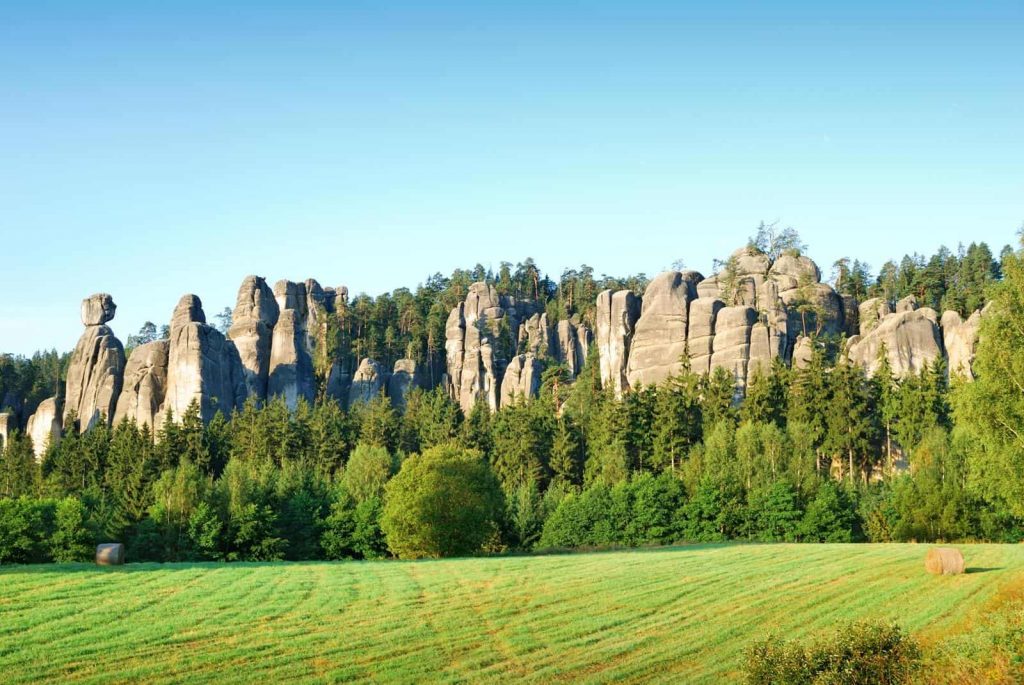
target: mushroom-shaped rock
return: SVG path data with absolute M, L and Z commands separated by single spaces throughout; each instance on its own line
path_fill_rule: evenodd
M 942 355 L 941 338 L 935 312 L 928 307 L 887 316 L 878 327 L 873 329 L 854 344 L 850 344 L 848 353 L 850 360 L 864 369 L 872 377 L 880 367 L 880 355 L 884 347 L 893 374 L 898 378 L 920 373 Z
M 356 404 L 369 402 L 380 395 L 387 384 L 387 374 L 383 366 L 373 359 L 363 358 L 353 378 L 349 393 L 349 406 L 353 408 Z
M 111 295 L 104 293 L 98 293 L 90 296 L 82 301 L 81 306 L 81 321 L 84 326 L 96 326 L 104 324 L 110 321 L 114 318 L 116 311 L 116 306 Z
M 169 340 L 159 340 L 136 347 L 128 359 L 125 369 L 123 387 L 116 406 L 113 421 L 115 425 L 124 420 L 135 420 L 140 426 L 144 424 L 153 429 L 157 426 L 161 408 L 165 400 L 169 366 Z
M 82 304 L 82 321 L 88 323 L 73 352 L 68 366 L 64 405 L 64 424 L 68 424 L 73 416 L 78 420 L 80 429 L 84 432 L 96 424 L 101 418 L 109 424 L 113 420 L 122 385 L 125 365 L 124 347 L 105 322 L 113 318 L 116 306 L 109 294 L 98 294 L 85 299 Z
M 802 284 L 820 283 L 821 277 L 820 270 L 815 262 L 808 257 L 789 254 L 783 254 L 776 259 L 769 271 L 769 277 L 780 280 L 785 283 L 796 283 L 795 287 Z M 790 288 L 780 288 L 785 291 Z
M 600 374 L 603 387 L 612 389 L 616 397 L 620 397 L 629 387 L 627 368 L 629 354 L 636 323 L 640 314 L 640 302 L 631 291 L 617 291 L 605 290 L 598 295 L 596 318 L 596 334 L 600 363 Z
M 769 256 L 751 247 L 744 247 L 735 251 L 731 256 L 730 262 L 735 264 L 737 275 L 756 275 L 767 276 L 770 264 Z
M 251 275 L 243 280 L 238 292 L 228 337 L 236 345 L 242 365 L 248 394 L 261 399 L 266 398 L 274 327 L 278 321 L 280 310 L 272 290 L 263 278 Z
M 644 293 L 641 314 L 637 322 L 630 347 L 627 368 L 627 381 L 630 387 L 655 385 L 680 372 L 683 358 L 687 353 L 687 336 L 690 302 L 695 299 L 697 279 L 677 271 L 671 271 L 660 274 L 651 281 Z
M 26 433 L 32 441 L 34 453 L 37 461 L 41 462 L 50 446 L 58 443 L 62 434 L 62 427 L 61 416 L 56 398 L 49 398 L 40 403 L 35 412 L 29 419 L 26 429 Z

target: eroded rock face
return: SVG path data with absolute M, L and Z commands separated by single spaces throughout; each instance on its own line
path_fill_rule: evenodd
M 182 297 L 173 313 L 169 343 L 167 388 L 165 401 L 161 414 L 169 409 L 174 420 L 180 420 L 194 400 L 198 403 L 202 419 L 208 423 L 219 410 L 227 415 L 244 404 L 247 393 L 244 373 L 239 354 L 233 343 L 213 327 L 207 324 L 200 299 L 192 294 Z
M 242 365 L 248 394 L 264 400 L 267 396 L 273 330 L 278 320 L 280 312 L 274 293 L 263 278 L 251 275 L 246 277 L 239 289 L 228 336 L 238 351 Z
M 855 342 L 851 341 L 848 351 L 850 360 L 864 369 L 871 377 L 877 372 L 880 365 L 880 353 L 884 348 L 894 376 L 900 378 L 919 373 L 930 365 L 943 354 L 942 341 L 936 314 L 930 307 L 914 310 L 908 310 L 885 317 L 878 326 Z
M 919 306 L 917 298 L 913 295 L 910 295 L 897 302 L 895 311 L 897 314 L 917 310 Z
M 892 313 L 889 303 L 880 298 L 872 298 L 867 300 L 859 305 L 859 332 L 861 336 L 865 336 L 875 329 L 885 317 Z
M 17 429 L 17 421 L 13 412 L 5 411 L 0 413 L 0 452 L 4 449 L 8 442 L 13 431 Z
M 690 308 L 688 326 L 688 346 L 691 363 L 691 369 L 694 373 L 703 374 L 710 373 L 716 324 L 718 313 L 725 307 L 725 303 L 718 299 L 702 297 L 691 303 Z
M 81 321 L 84 326 L 100 326 L 114 319 L 116 311 L 116 306 L 111 295 L 104 293 L 98 293 L 90 296 L 82 301 L 81 306 Z
M 349 394 L 349 407 L 353 407 L 357 404 L 369 402 L 380 395 L 387 386 L 388 380 L 387 373 L 383 366 L 373 359 L 363 358 L 353 378 Z
M 170 341 L 161 340 L 141 345 L 133 350 L 125 368 L 123 387 L 117 403 L 114 418 L 115 426 L 124 420 L 133 419 L 141 426 L 145 424 L 154 430 L 158 423 L 158 419 L 166 396 Z
M 556 327 L 552 355 L 557 362 L 565 365 L 571 375 L 575 377 L 580 373 L 587 358 L 592 336 L 589 330 L 584 325 L 575 323 L 569 320 L 560 320 Z
M 276 325 L 273 329 L 267 389 L 267 398 L 282 397 L 289 408 L 294 410 L 301 398 L 311 403 L 315 396 L 315 386 L 312 361 L 306 343 L 306 334 L 298 310 L 289 308 L 281 311 Z
M 598 294 L 596 318 L 596 336 L 600 359 L 600 374 L 603 387 L 611 387 L 616 397 L 621 397 L 624 391 L 630 389 L 627 373 L 629 352 L 636 323 L 640 315 L 640 300 L 630 291 L 616 291 L 607 290 Z
M 636 324 L 629 350 L 627 369 L 627 382 L 630 387 L 651 386 L 662 382 L 681 371 L 683 358 L 687 356 L 687 337 L 690 302 L 696 298 L 696 287 L 702 278 L 694 272 L 671 271 L 660 274 L 651 281 L 644 293 L 641 314 Z
M 507 406 L 514 402 L 525 401 L 537 395 L 540 387 L 542 368 L 540 363 L 532 353 L 514 356 L 506 370 L 501 383 L 500 394 L 500 406 Z
M 72 355 L 68 369 L 65 396 L 64 423 L 68 423 L 73 416 L 77 418 L 81 432 L 86 431 L 102 419 L 108 423 L 113 419 L 123 380 L 125 358 L 123 346 L 111 329 L 103 324 L 112 318 L 116 309 L 111 297 L 106 294 L 96 294 L 82 301 L 82 321 L 95 321 L 103 323 L 88 323 Z
M 738 393 L 741 397 L 746 387 L 752 329 L 758 318 L 757 313 L 753 308 L 742 306 L 735 306 L 722 308 L 717 315 L 711 367 L 712 372 L 718 368 L 723 368 L 733 375 Z
M 780 288 L 780 290 L 786 290 L 798 287 L 802 283 L 821 283 L 821 277 L 820 270 L 813 260 L 805 256 L 795 256 L 787 254 L 783 254 L 773 263 L 769 271 L 769 276 L 779 280 L 781 284 L 792 284 L 791 288 Z
M 36 411 L 29 419 L 25 433 L 31 438 L 35 455 L 37 462 L 42 462 L 49 447 L 58 443 L 62 434 L 62 422 L 57 399 L 50 398 L 40 403 Z
M 842 300 L 834 290 L 826 284 L 819 283 L 808 287 L 804 287 L 779 293 L 788 315 L 788 333 L 793 344 L 799 336 L 817 333 L 823 335 L 837 335 L 843 332 L 845 326 Z
M 976 311 L 965 322 L 957 312 L 947 311 L 942 316 L 941 325 L 948 364 L 948 373 L 950 381 L 956 378 L 970 381 L 974 379 L 972 367 L 981 324 L 982 311 Z
M 412 359 L 400 359 L 395 362 L 393 372 L 388 382 L 388 394 L 394 407 L 400 411 L 404 411 L 408 394 L 413 388 L 422 386 L 422 381 L 416 361 Z
M 794 368 L 801 369 L 805 368 L 811 363 L 813 356 L 813 342 L 811 338 L 803 336 L 797 339 L 794 349 L 792 359 L 792 364 Z

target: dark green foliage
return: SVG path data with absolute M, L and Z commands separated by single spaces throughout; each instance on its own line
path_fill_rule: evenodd
M 57 502 L 53 500 L 38 500 L 23 496 L 16 499 L 0 498 L 0 563 L 42 563 L 52 560 L 50 543 L 50 539 L 53 534 Z
M 777 481 L 769 485 L 751 492 L 748 498 L 748 536 L 751 540 L 763 542 L 791 542 L 796 540 L 798 530 L 803 514 L 798 495 L 792 485 L 784 481 Z
M 917 643 L 897 625 L 880 622 L 860 622 L 839 626 L 833 634 L 805 645 L 772 637 L 756 642 L 747 649 L 744 667 L 746 682 L 752 685 L 809 685 L 826 683 L 840 685 L 893 685 L 909 682 L 920 665 L 921 650 Z
M 830 481 L 824 481 L 819 487 L 815 497 L 808 502 L 803 519 L 798 529 L 801 541 L 808 542 L 838 543 L 856 542 L 860 534 L 857 528 L 856 505 L 847 489 L 841 487 Z

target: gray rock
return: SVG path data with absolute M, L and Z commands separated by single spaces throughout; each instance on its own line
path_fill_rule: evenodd
M 905 312 L 918 310 L 919 306 L 917 298 L 913 295 L 910 295 L 897 302 L 895 311 L 897 314 Z
M 849 295 L 841 295 L 843 309 L 844 329 L 845 335 L 849 338 L 860 334 L 860 306 L 856 297 Z
M 248 394 L 261 399 L 266 399 L 273 331 L 279 317 L 279 308 L 273 292 L 263 278 L 251 275 L 245 278 L 239 289 L 228 336 L 237 348 L 242 365 Z
M 717 315 L 726 306 L 720 299 L 708 299 L 701 297 L 690 304 L 688 323 L 688 339 L 687 343 L 691 364 L 691 369 L 694 373 L 703 374 L 710 373 Z
M 169 360 L 169 340 L 159 340 L 139 346 L 132 351 L 125 368 L 123 388 L 118 400 L 113 419 L 114 426 L 124 420 L 134 419 L 140 427 L 144 424 L 153 429 L 159 424 L 158 420 L 166 395 Z
M 575 378 L 581 371 L 586 361 L 589 349 L 591 335 L 589 329 L 582 325 L 569 320 L 562 320 L 557 323 L 553 343 L 553 357 L 557 362 L 565 365 L 571 376 Z
M 627 368 L 627 380 L 629 387 L 654 386 L 681 372 L 682 360 L 687 354 L 687 331 L 690 302 L 696 293 L 695 282 L 684 279 L 683 274 L 677 271 L 661 273 L 651 281 L 644 293 L 641 315 L 637 322 L 630 347 Z
M 123 346 L 110 328 L 104 325 L 88 325 L 79 340 L 69 362 L 65 394 L 64 423 L 68 424 L 72 416 L 77 417 L 82 432 L 89 429 L 102 419 L 108 424 L 113 420 L 118 399 L 122 388 L 125 359 Z
M 947 311 L 942 315 L 941 322 L 944 344 L 948 362 L 948 373 L 950 381 L 956 378 L 970 381 L 974 379 L 972 367 L 981 324 L 982 311 L 976 311 L 965 322 L 957 312 Z
M 348 399 L 349 407 L 353 407 L 357 404 L 369 402 L 381 395 L 388 383 L 387 373 L 383 366 L 373 359 L 363 358 L 353 377 Z
M 912 374 L 918 374 L 942 355 L 942 341 L 935 312 L 928 307 L 916 310 L 906 311 L 888 316 L 875 328 L 849 347 L 849 357 L 852 362 L 865 369 L 869 376 L 874 376 L 880 365 L 880 355 L 884 346 L 894 377 L 903 378 Z
M 62 433 L 62 426 L 61 415 L 56 398 L 49 398 L 40 403 L 34 414 L 29 418 L 26 430 L 26 434 L 30 437 L 37 462 L 42 462 L 49 447 L 56 444 L 60 441 Z
M 756 275 L 767 276 L 770 265 L 770 261 L 767 255 L 758 252 L 748 247 L 744 247 L 735 251 L 732 255 L 739 275 Z
M 501 382 L 500 395 L 500 406 L 506 406 L 518 401 L 525 401 L 536 396 L 540 389 L 542 366 L 532 353 L 513 357 L 507 368 Z
M 9 440 L 12 433 L 16 430 L 18 426 L 16 417 L 13 412 L 8 411 L 0 412 L 0 452 L 4 449 Z
M 173 314 L 169 341 L 167 389 L 164 405 L 161 409 L 161 418 L 169 410 L 173 419 L 180 420 L 192 402 L 197 401 L 203 422 L 209 422 L 219 411 L 227 415 L 244 404 L 247 392 L 245 378 L 239 354 L 233 343 L 213 327 L 207 324 L 201 301 L 197 296 L 189 294 L 182 297 Z
M 312 361 L 306 343 L 306 335 L 298 310 L 290 308 L 280 311 L 277 323 L 273 330 L 267 389 L 267 398 L 282 397 L 289 408 L 294 410 L 301 398 L 310 403 L 315 399 L 315 388 Z
M 777 278 L 783 283 L 796 282 L 797 286 L 802 283 L 821 283 L 821 272 L 815 262 L 806 256 L 795 256 L 787 254 L 783 254 L 773 263 L 769 271 L 769 277 Z M 784 291 L 790 288 L 779 288 Z
M 810 364 L 813 357 L 813 342 L 810 337 L 802 336 L 797 339 L 794 348 L 792 358 L 792 364 L 794 368 L 801 369 L 805 368 Z
M 700 282 L 696 287 L 698 299 L 721 299 L 722 291 L 718 275 L 714 275 Z
M 872 298 L 865 301 L 859 305 L 859 330 L 861 337 L 865 336 L 875 329 L 888 316 L 892 313 L 891 309 L 888 302 L 880 298 Z
M 104 293 L 98 293 L 90 296 L 82 301 L 81 306 L 81 321 L 84 326 L 96 326 L 104 324 L 112 320 L 115 316 L 116 306 L 111 295 Z
M 723 368 L 733 375 L 737 396 L 742 396 L 745 391 L 750 353 L 751 331 L 758 318 L 755 310 L 749 307 L 736 306 L 722 308 L 717 314 L 712 357 L 710 367 L 712 372 L 718 368 Z
M 400 411 L 404 411 L 408 394 L 415 387 L 422 387 L 422 381 L 416 361 L 412 359 L 400 359 L 395 362 L 393 372 L 388 382 L 388 394 L 394 407 Z
M 630 389 L 627 374 L 629 352 L 636 323 L 640 315 L 640 302 L 631 291 L 616 291 L 606 290 L 598 294 L 596 318 L 596 334 L 600 363 L 600 375 L 603 387 L 611 389 L 616 397 L 621 397 L 624 391 Z
M 800 336 L 815 333 L 826 335 L 839 335 L 844 329 L 843 306 L 842 301 L 832 287 L 826 284 L 817 283 L 809 286 L 783 292 L 779 295 L 788 314 L 788 335 L 792 344 Z
M 529 318 L 525 319 L 519 327 L 518 339 L 520 348 L 538 357 L 555 356 L 557 351 L 552 344 L 552 334 L 546 313 L 534 313 Z
M 774 360 L 784 357 L 788 342 L 784 333 L 779 329 L 760 322 L 751 327 L 750 342 L 750 354 L 747 372 L 750 378 L 756 373 L 767 374 L 771 368 Z

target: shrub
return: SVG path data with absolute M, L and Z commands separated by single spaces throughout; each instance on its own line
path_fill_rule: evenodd
M 420 558 L 470 555 L 480 551 L 484 543 L 496 533 L 504 507 L 502 494 L 497 479 L 479 452 L 443 444 L 406 459 L 399 472 L 386 486 L 386 498 L 381 523 L 390 550 L 401 558 Z
M 54 561 L 59 563 L 88 561 L 93 555 L 95 550 L 93 537 L 86 526 L 86 519 L 87 515 L 85 507 L 79 499 L 72 497 L 68 497 L 56 503 L 54 531 L 49 542 L 50 554 Z
M 0 563 L 43 563 L 51 560 L 49 541 L 53 533 L 56 504 L 55 500 L 35 499 L 24 496 L 15 499 L 0 499 Z
M 745 660 L 746 680 L 752 685 L 784 684 L 788 685 L 819 684 L 842 685 L 893 685 L 908 682 L 921 662 L 921 651 L 917 643 L 894 624 L 879 622 L 858 622 L 840 626 L 833 635 L 806 645 L 770 637 L 755 643 L 747 650 Z

